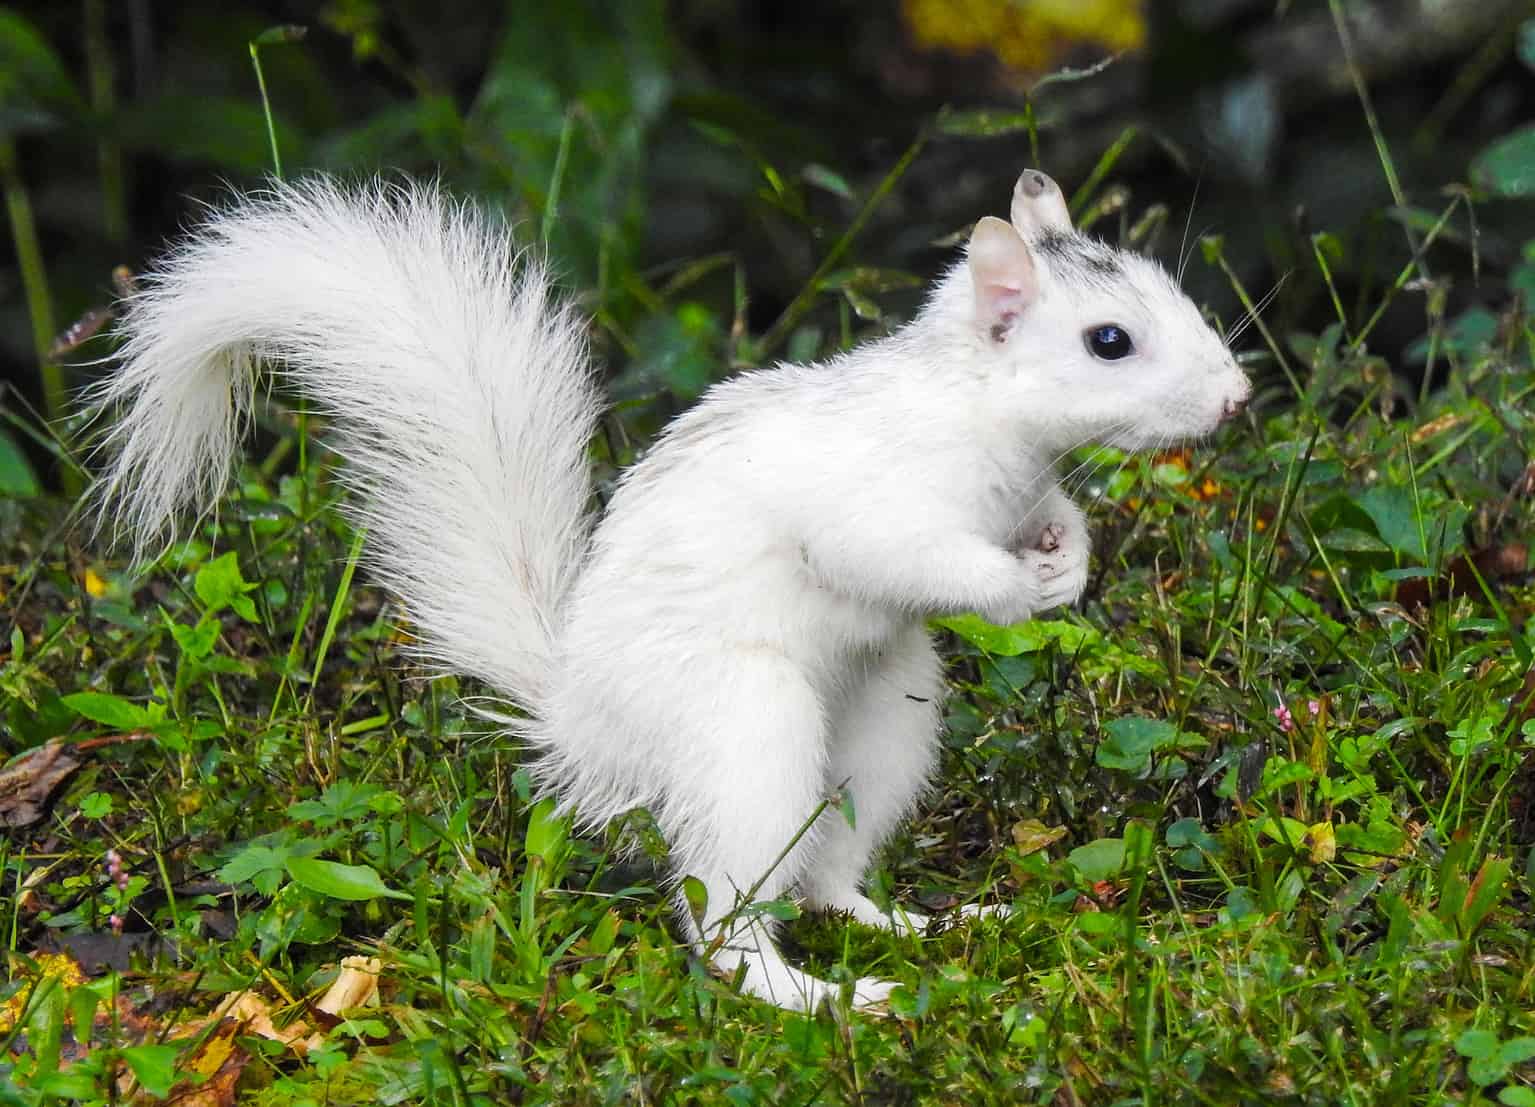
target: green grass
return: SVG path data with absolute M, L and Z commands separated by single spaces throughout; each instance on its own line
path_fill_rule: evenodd
M 141 576 L 85 547 L 47 497 L 7 502 L 0 595 L 13 626 L 0 680 L 11 754 L 63 737 L 136 736 L 90 747 L 41 820 L 0 837 L 0 923 L 8 952 L 0 994 L 0 1103 L 118 1102 L 210 1075 L 230 1040 L 204 1019 L 222 999 L 244 995 L 324 1039 L 303 1053 L 243 1025 L 227 1072 L 251 1103 L 566 1103 L 1535 1104 L 1535 744 L 1528 552 L 1535 360 L 1523 307 L 1445 317 L 1442 298 L 1426 297 L 1420 357 L 1438 370 L 1431 390 L 1369 352 L 1367 339 L 1389 302 L 1409 290 L 1461 200 L 1423 218 L 1415 258 L 1351 311 L 1334 280 L 1356 258 L 1323 233 L 1286 291 L 1311 322 L 1259 331 L 1256 412 L 1195 452 L 1132 458 L 1084 450 L 1069 484 L 1090 507 L 1097 544 L 1093 587 L 1080 609 L 1014 628 L 944 620 L 953 684 L 941 781 L 874 874 L 874 894 L 930 912 L 979 898 L 1012 904 L 1012 917 L 906 939 L 822 919 L 793 920 L 787 944 L 820 974 L 899 979 L 889 1015 L 790 1014 L 738 997 L 677 942 L 659 886 L 666 850 L 641 812 L 599 838 L 576 837 L 531 801 L 518 750 L 487 736 L 459 699 L 483 690 L 414 671 L 388 602 L 355 570 L 360 544 L 335 513 L 329 460 L 297 437 L 304 420 L 279 407 L 264 417 L 265 446 L 216 520 Z M 593 454 L 606 476 L 654 432 L 660 410 L 730 364 L 830 352 L 899 280 L 874 270 L 820 271 L 760 337 L 743 329 L 748 272 L 736 263 L 735 318 L 679 296 L 734 259 L 706 258 L 657 286 L 603 254 L 598 325 L 641 368 L 614 383 L 624 402 Z M 308 1009 L 356 953 L 381 959 L 379 1002 L 335 1020 Z M 48 950 L 88 963 L 107 950 L 114 967 L 82 980 Z M 554 211 L 572 139 L 564 128 L 545 208 Z M 1253 305 L 1217 239 L 1202 254 Z M 866 206 L 832 251 L 855 258 Z M 1512 263 L 1510 286 L 1535 288 L 1535 262 Z

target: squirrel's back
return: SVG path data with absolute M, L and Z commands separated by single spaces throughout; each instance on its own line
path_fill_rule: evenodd
M 340 186 L 323 180 L 277 185 L 211 213 L 201 227 L 145 275 L 122 317 L 121 368 L 96 389 L 95 402 L 122 411 L 104 440 L 111 459 L 102 482 L 102 515 L 127 532 L 138 554 L 173 536 L 181 509 L 209 510 L 228 480 L 230 461 L 249 416 L 258 362 L 291 380 L 330 424 L 328 441 L 345 458 L 346 508 L 367 529 L 372 570 L 403 604 L 426 658 L 444 668 L 476 676 L 534 711 L 547 685 L 559 609 L 585 557 L 590 489 L 586 452 L 600 406 L 588 369 L 584 322 L 554 299 L 543 266 L 518 252 L 506 228 L 477 208 L 448 199 L 433 185 Z

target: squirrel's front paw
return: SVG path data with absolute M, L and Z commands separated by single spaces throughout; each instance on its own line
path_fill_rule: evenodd
M 1087 580 L 1087 560 L 1085 555 L 1075 550 L 1059 548 L 1052 552 L 1036 549 L 1023 551 L 1019 558 L 1038 584 L 1037 610 L 1044 610 L 1074 603 L 1084 591 Z

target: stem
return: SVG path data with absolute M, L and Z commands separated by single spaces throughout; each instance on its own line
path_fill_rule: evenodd
M 51 358 L 50 349 L 56 332 L 52 299 L 43 262 L 30 200 L 18 170 L 16 150 L 12 138 L 0 138 L 0 187 L 3 191 L 32 328 L 47 417 L 51 423 L 63 418 L 67 408 L 67 395 L 62 367 Z
M 86 51 L 91 101 L 98 129 L 97 157 L 103 202 L 103 222 L 108 239 L 116 244 L 126 238 L 127 224 L 125 188 L 120 145 L 112 138 L 112 118 L 115 108 L 115 65 L 107 30 L 105 0 L 85 0 Z
M 880 204 L 908 169 L 928 140 L 930 129 L 925 125 L 910 146 L 869 197 L 853 221 L 833 245 L 804 286 L 762 338 L 759 349 L 759 355 L 768 353 L 780 343 L 810 308 L 821 289 L 821 283 L 851 245 Z
M 249 50 L 258 83 L 272 155 L 274 174 L 280 181 L 283 177 L 283 171 L 272 112 L 259 55 L 259 47 L 257 42 L 253 41 L 249 43 Z

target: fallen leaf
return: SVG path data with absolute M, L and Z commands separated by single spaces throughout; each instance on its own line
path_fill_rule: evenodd
M 1455 427 L 1463 420 L 1461 415 L 1454 413 L 1448 413 L 1418 427 L 1411 433 L 1410 438 L 1413 444 L 1420 444 L 1428 439 Z
M 246 991 L 229 995 L 215 1008 L 214 1017 L 235 1019 L 243 1028 L 242 1032 L 282 1043 L 301 1056 L 323 1045 L 324 1037 L 316 1032 L 303 1019 L 297 1019 L 280 1029 L 276 1026 L 271 1017 L 269 1005 L 259 995 Z
M 41 818 L 52 790 L 84 763 L 74 747 L 60 738 L 54 738 L 41 746 L 25 752 L 0 771 L 0 825 L 17 828 L 31 825 Z
M 1028 855 L 1044 849 L 1063 838 L 1067 833 L 1066 827 L 1046 827 L 1039 819 L 1026 819 L 1014 824 L 1011 831 L 1015 845 L 1021 854 Z
M 69 744 L 62 738 L 55 738 L 20 755 L 0 771 L 0 826 L 20 828 L 31 825 L 41 818 L 52 790 L 83 763 L 82 754 L 105 746 L 148 739 L 151 735 L 146 732 L 134 732 L 103 736 Z
M 182 1107 L 227 1107 L 237 1102 L 237 1084 L 251 1056 L 234 1040 L 241 1029 L 236 1021 L 226 1019 L 190 1058 L 185 1059 L 179 1068 L 204 1078 L 199 1082 L 187 1081 L 177 1085 L 164 1102 Z
M 365 1006 L 376 1006 L 378 1002 L 378 980 L 381 969 L 381 961 L 376 957 L 353 956 L 341 960 L 341 972 L 322 997 L 314 1005 L 314 1010 L 333 1016 L 339 1016 L 343 1011 Z

